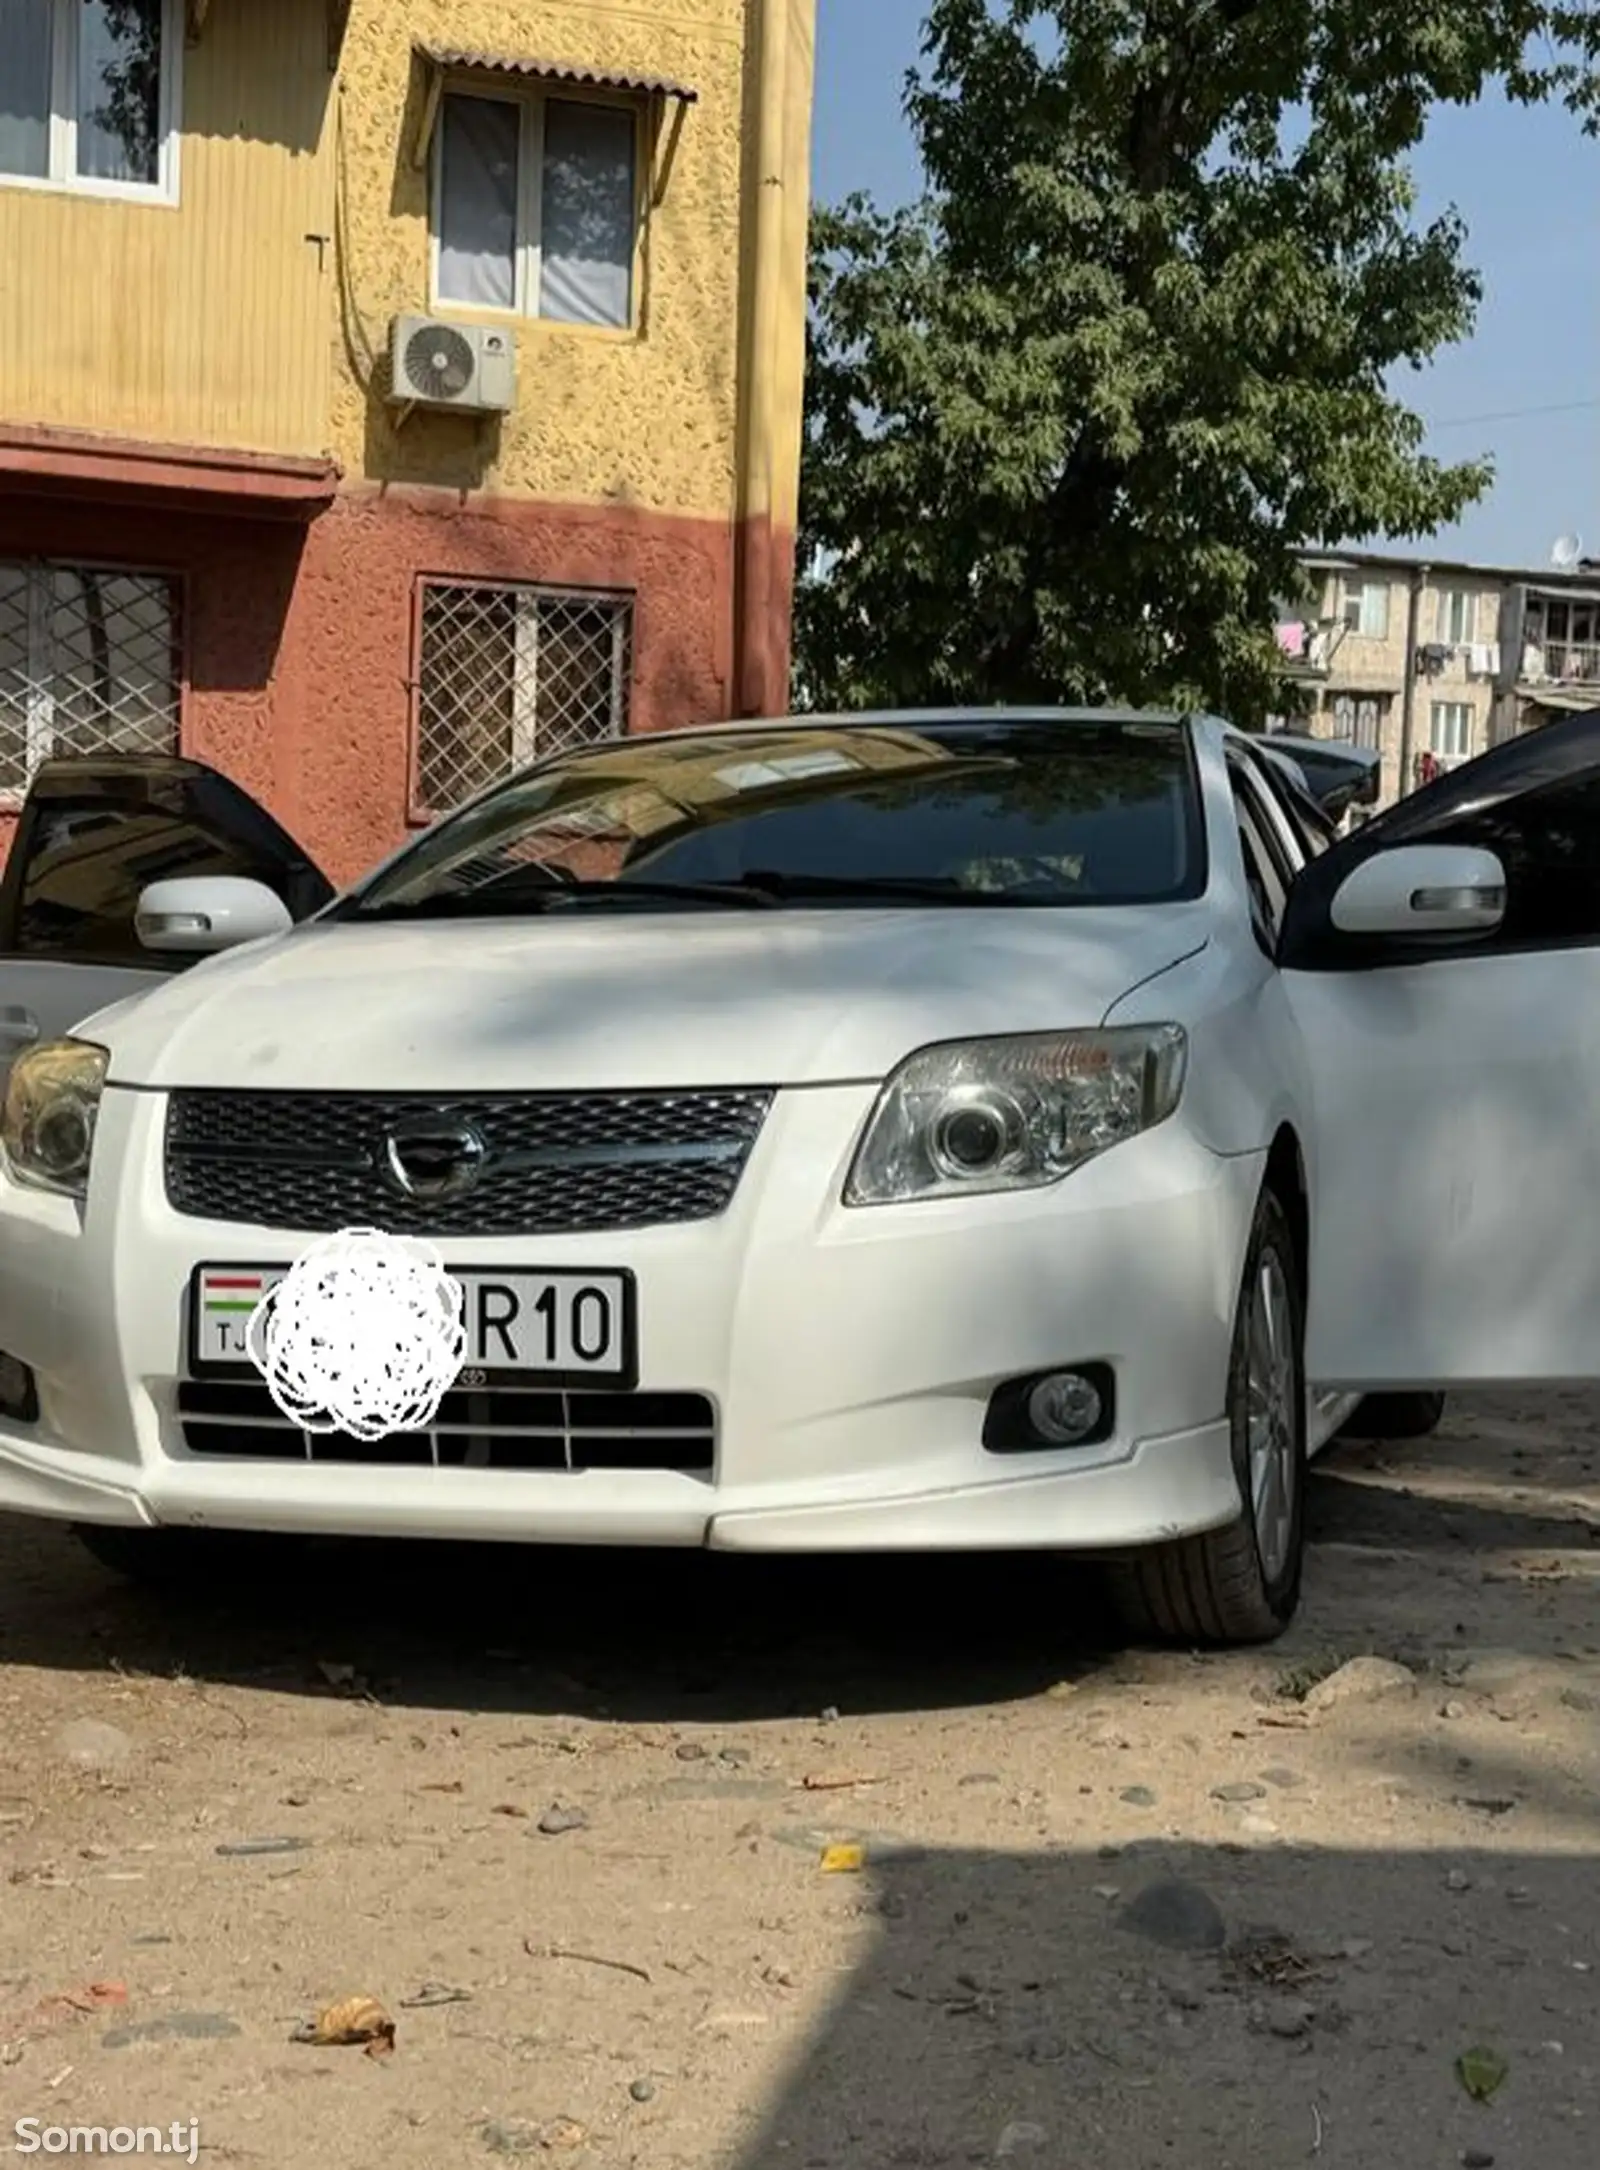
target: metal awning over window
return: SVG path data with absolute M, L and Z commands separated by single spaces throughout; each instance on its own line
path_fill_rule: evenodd
M 526 84 L 630 94 L 658 106 L 675 102 L 681 111 L 698 102 L 698 91 L 670 77 L 603 68 L 555 60 L 520 57 L 486 51 L 417 44 L 413 49 L 427 72 L 427 84 L 413 157 L 419 170 L 426 165 L 445 81 L 450 74 L 510 77 Z

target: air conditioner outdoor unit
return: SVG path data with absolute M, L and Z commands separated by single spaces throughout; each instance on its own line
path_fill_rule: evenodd
M 451 323 L 419 315 L 400 315 L 393 323 L 391 353 L 392 401 L 397 404 L 484 413 L 505 412 L 512 407 L 515 390 L 515 354 L 511 334 L 500 328 Z

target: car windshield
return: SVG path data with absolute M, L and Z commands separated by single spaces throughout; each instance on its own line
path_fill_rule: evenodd
M 1197 896 L 1205 884 L 1203 833 L 1188 734 L 1172 721 L 1062 720 L 753 726 L 747 731 L 626 740 L 562 757 L 507 783 L 439 824 L 354 891 L 334 913 L 340 918 L 494 916 L 614 906 L 653 911 L 866 903 L 1077 906 L 1147 904 Z

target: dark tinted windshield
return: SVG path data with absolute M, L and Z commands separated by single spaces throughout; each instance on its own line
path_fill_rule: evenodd
M 659 910 L 741 903 L 922 902 L 1081 905 L 1146 903 L 1198 896 L 1204 884 L 1203 832 L 1187 734 L 1174 723 L 1060 721 L 884 726 L 764 726 L 744 732 L 629 741 L 567 757 L 510 783 L 432 830 L 340 907 L 340 916 L 494 914 L 612 904 Z

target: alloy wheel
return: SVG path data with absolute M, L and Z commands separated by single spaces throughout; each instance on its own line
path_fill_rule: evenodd
M 1300 1477 L 1300 1381 L 1294 1341 L 1292 1306 L 1286 1269 L 1277 1249 L 1270 1245 L 1261 1252 L 1250 1289 L 1246 1336 L 1246 1426 L 1250 1513 L 1263 1575 L 1270 1586 L 1282 1576 L 1289 1564 Z

